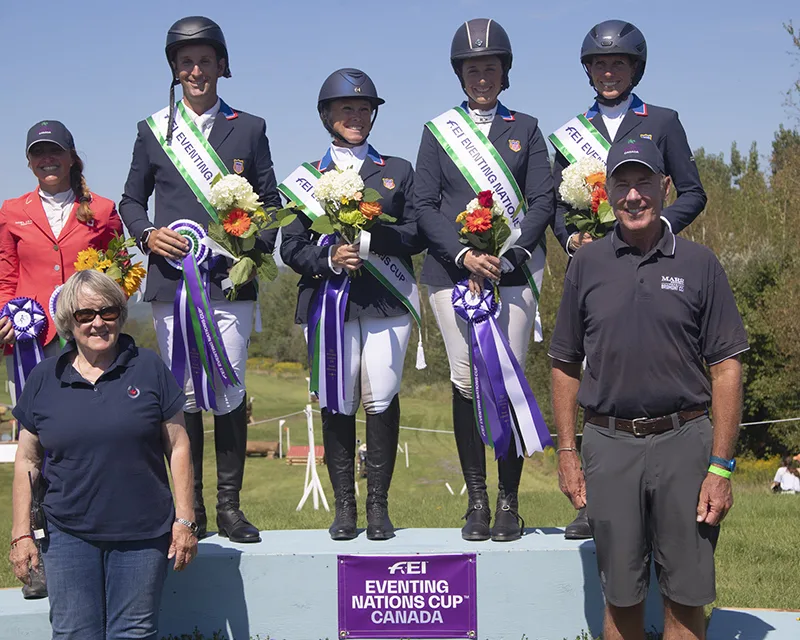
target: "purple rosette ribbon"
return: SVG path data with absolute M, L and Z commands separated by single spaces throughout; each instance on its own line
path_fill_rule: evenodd
M 326 408 L 331 412 L 340 413 L 344 406 L 344 372 L 343 355 L 345 315 L 349 296 L 350 278 L 346 273 L 327 277 L 316 293 L 312 305 L 308 328 L 308 344 L 310 376 L 310 391 L 316 394 L 321 408 Z M 335 243 L 335 234 L 322 236 L 318 241 L 318 246 L 328 247 Z
M 15 334 L 15 343 L 13 351 L 14 380 L 18 398 L 21 393 L 27 379 L 34 367 L 45 358 L 40 338 L 47 334 L 48 320 L 44 308 L 35 300 L 25 297 L 18 297 L 9 301 L 0 312 L 0 317 L 9 317 Z
M 173 335 L 171 359 L 171 370 L 179 384 L 183 386 L 188 368 L 193 384 L 197 406 L 202 409 L 216 409 L 215 384 L 215 373 L 225 386 L 234 386 L 240 383 L 227 355 L 208 295 L 209 273 L 205 264 L 210 255 L 208 247 L 203 243 L 206 233 L 201 225 L 191 220 L 177 220 L 168 227 L 180 234 L 190 243 L 189 253 L 181 260 L 167 259 L 172 266 L 182 271 L 183 281 L 176 293 L 173 312 Z
M 504 458 L 508 455 L 513 437 L 515 456 L 531 455 L 553 444 L 548 429 L 523 370 L 512 351 L 506 337 L 500 329 L 496 321 L 501 305 L 493 286 L 488 283 L 478 296 L 469 290 L 468 280 L 464 280 L 455 285 L 452 295 L 452 301 L 455 313 L 468 324 L 474 409 L 479 432 L 484 443 L 495 448 L 495 458 Z

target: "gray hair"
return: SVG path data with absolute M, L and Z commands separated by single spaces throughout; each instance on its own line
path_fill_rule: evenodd
M 69 340 L 73 338 L 73 327 L 75 323 L 73 315 L 79 308 L 78 297 L 81 293 L 98 296 L 103 300 L 104 306 L 118 306 L 121 310 L 121 314 L 118 320 L 120 328 L 124 325 L 128 315 L 126 295 L 116 281 L 103 273 L 93 270 L 83 270 L 74 273 L 63 286 L 58 296 L 54 321 L 58 332 L 64 339 Z

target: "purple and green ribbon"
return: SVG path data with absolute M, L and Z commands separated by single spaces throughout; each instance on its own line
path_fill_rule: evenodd
M 182 285 L 177 290 L 174 303 L 171 369 L 179 384 L 183 386 L 186 376 L 187 365 L 192 380 L 198 408 L 206 410 L 217 408 L 216 402 L 214 376 L 218 375 L 224 386 L 237 386 L 240 382 L 227 355 L 208 295 L 209 273 L 205 265 L 210 253 L 206 245 L 202 242 L 206 234 L 202 226 L 190 220 L 177 220 L 168 227 L 181 234 L 190 244 L 189 253 L 180 261 L 168 259 L 169 263 L 183 272 Z
M 34 367 L 44 359 L 43 349 L 40 338 L 47 334 L 48 320 L 44 308 L 34 299 L 26 297 L 19 297 L 11 300 L 3 307 L 0 316 L 9 318 L 15 333 L 15 342 L 13 353 L 14 380 L 17 396 L 21 393 L 27 379 Z
M 512 351 L 506 337 L 498 326 L 496 319 L 500 312 L 501 304 L 493 286 L 488 283 L 478 296 L 470 292 L 468 282 L 464 280 L 455 285 L 452 295 L 452 301 L 455 313 L 468 324 L 472 388 L 476 423 L 483 442 L 494 448 L 496 458 L 505 458 L 511 451 L 510 445 L 513 437 L 515 456 L 531 455 L 553 444 L 548 429 L 523 370 Z

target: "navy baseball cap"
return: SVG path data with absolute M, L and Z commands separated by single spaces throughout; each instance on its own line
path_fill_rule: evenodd
M 26 151 L 26 156 L 32 146 L 40 142 L 50 142 L 56 144 L 65 150 L 69 151 L 75 149 L 74 139 L 71 133 L 61 122 L 53 120 L 46 120 L 37 123 L 29 129 L 27 136 Z
M 657 146 L 648 138 L 628 138 L 612 145 L 609 151 L 607 159 L 607 177 L 611 176 L 619 167 L 627 163 L 637 163 L 645 165 L 654 173 L 665 175 L 664 161 L 663 157 Z

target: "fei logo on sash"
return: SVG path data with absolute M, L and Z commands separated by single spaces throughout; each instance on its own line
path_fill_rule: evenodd
M 508 145 L 511 151 L 518 153 L 521 149 L 521 142 L 518 140 L 509 139 L 508 141 Z

